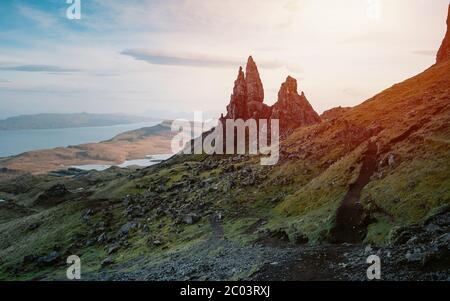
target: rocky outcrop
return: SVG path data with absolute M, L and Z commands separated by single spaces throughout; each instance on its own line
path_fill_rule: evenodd
M 272 110 L 271 119 L 279 119 L 281 132 L 287 132 L 299 127 L 319 123 L 321 120 L 319 116 L 314 110 L 308 101 L 303 91 L 300 96 L 297 91 L 297 80 L 289 76 L 281 86 L 278 96 L 278 101 L 273 105 Z
M 321 116 L 320 114 L 320 118 L 325 121 L 328 120 L 333 120 L 339 118 L 344 114 L 350 110 L 352 109 L 348 107 L 344 107 L 338 106 L 340 107 L 333 108 L 329 110 L 323 112 Z
M 437 56 L 437 63 L 441 63 L 449 59 L 450 57 L 450 3 L 449 5 L 448 11 L 447 26 L 447 31 L 445 37 L 439 50 Z
M 53 186 L 44 191 L 37 199 L 34 203 L 34 205 L 39 206 L 52 206 L 59 203 L 63 201 L 65 197 L 67 197 L 71 195 L 70 191 L 68 191 L 65 185 L 61 184 L 57 184 Z
M 300 126 L 309 125 L 320 122 L 320 118 L 309 103 L 303 92 L 300 96 L 297 92 L 297 81 L 293 78 L 289 76 L 281 88 L 278 97 L 278 101 L 272 108 L 264 103 L 264 91 L 257 66 L 251 56 L 248 58 L 245 75 L 241 66 L 239 70 L 237 79 L 236 79 L 231 97 L 230 103 L 227 107 L 227 113 L 225 117 L 221 117 L 222 121 L 226 119 L 241 119 L 246 120 L 252 118 L 257 120 L 262 119 L 280 119 L 280 129 L 282 133 L 292 130 Z
M 247 95 L 247 86 L 244 73 L 241 66 L 234 84 L 233 93 L 231 96 L 230 104 L 227 107 L 227 112 L 226 119 L 240 119 L 238 118 L 246 119 L 248 118 L 247 107 L 248 100 Z

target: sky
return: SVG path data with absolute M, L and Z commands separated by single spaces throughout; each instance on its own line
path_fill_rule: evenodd
M 168 117 L 173 114 L 193 116 L 193 110 L 200 110 L 211 117 L 224 111 L 229 101 L 239 65 L 244 65 L 249 55 L 253 56 L 259 68 L 265 91 L 265 102 L 270 105 L 276 102 L 279 87 L 288 75 L 297 78 L 299 90 L 304 91 L 311 104 L 319 113 L 336 106 L 354 106 L 396 83 L 415 75 L 434 64 L 436 53 L 445 34 L 448 0 L 165 0 L 80 0 L 81 20 L 67 18 L 68 0 L 1 0 L 0 5 L 0 118 L 21 114 L 77 112 L 108 113 L 124 113 Z

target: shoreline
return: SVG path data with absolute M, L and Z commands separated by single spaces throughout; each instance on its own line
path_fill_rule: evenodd
M 92 164 L 74 165 L 67 168 L 73 168 L 85 171 L 95 170 L 98 171 L 102 171 L 112 167 L 116 167 L 125 168 L 134 167 L 143 168 L 155 165 L 160 163 L 174 156 L 174 154 L 155 154 L 151 155 L 147 155 L 145 159 L 134 159 L 126 160 L 120 164 Z

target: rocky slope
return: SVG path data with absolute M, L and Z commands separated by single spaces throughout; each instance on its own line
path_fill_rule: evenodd
M 0 183 L 0 210 L 8 210 L 10 214 L 0 216 L 0 279 L 65 279 L 66 257 L 76 253 L 83 262 L 83 279 L 120 280 L 244 280 L 366 280 L 367 256 L 377 254 L 382 262 L 382 280 L 449 280 L 450 272 L 449 208 L 450 194 L 450 59 L 439 62 L 417 76 L 395 85 L 360 104 L 321 121 L 297 127 L 282 141 L 280 162 L 274 166 L 260 166 L 258 156 L 241 155 L 237 156 L 179 155 L 161 164 L 135 172 L 116 168 L 63 178 L 48 175 L 24 176 L 13 181 Z M 228 111 L 229 118 L 249 117 L 249 102 L 260 103 L 263 96 L 258 78 L 251 63 L 250 77 L 240 70 Z M 294 88 L 294 81 L 289 79 L 281 98 L 305 104 Z
M 320 116 L 321 119 L 324 120 L 330 120 L 335 119 L 340 117 L 351 109 L 352 108 L 346 107 L 336 107 L 338 108 L 333 108 L 329 110 L 323 112 Z

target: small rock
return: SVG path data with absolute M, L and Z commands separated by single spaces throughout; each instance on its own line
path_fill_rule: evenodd
M 109 257 L 105 259 L 101 262 L 101 266 L 103 267 L 108 266 L 114 263 L 113 259 Z
M 200 217 L 195 214 L 188 214 L 183 217 L 183 222 L 186 224 L 190 225 L 194 224 L 200 220 Z
M 119 235 L 124 236 L 128 236 L 129 233 L 135 228 L 136 228 L 136 224 L 132 222 L 129 222 L 121 226 L 121 228 L 119 230 Z
M 373 253 L 373 249 L 372 249 L 371 245 L 367 245 L 364 251 L 364 252 L 366 255 L 371 254 Z
M 59 259 L 60 255 L 57 251 L 53 251 L 48 254 L 48 255 L 40 257 L 37 260 L 39 264 L 44 265 L 49 265 L 54 263 Z
M 33 223 L 29 225 L 27 229 L 30 231 L 32 231 L 36 229 L 40 226 L 40 223 Z
M 159 240 L 155 240 L 151 243 L 155 246 L 161 246 L 162 244 L 163 243 Z
M 106 233 L 103 233 L 98 237 L 97 242 L 100 243 L 106 242 L 108 238 L 107 237 Z
M 108 255 L 110 255 L 116 252 L 118 252 L 116 251 L 120 248 L 119 245 L 116 244 L 111 246 L 108 249 Z
M 388 157 L 388 163 L 389 167 L 394 167 L 395 165 L 395 158 L 394 154 L 389 154 Z
M 423 258 L 423 254 L 419 253 L 415 253 L 408 252 L 405 256 L 406 260 L 411 263 L 420 262 L 421 262 Z
M 418 237 L 416 236 L 414 236 L 410 238 L 406 243 L 408 245 L 416 245 L 418 241 Z

